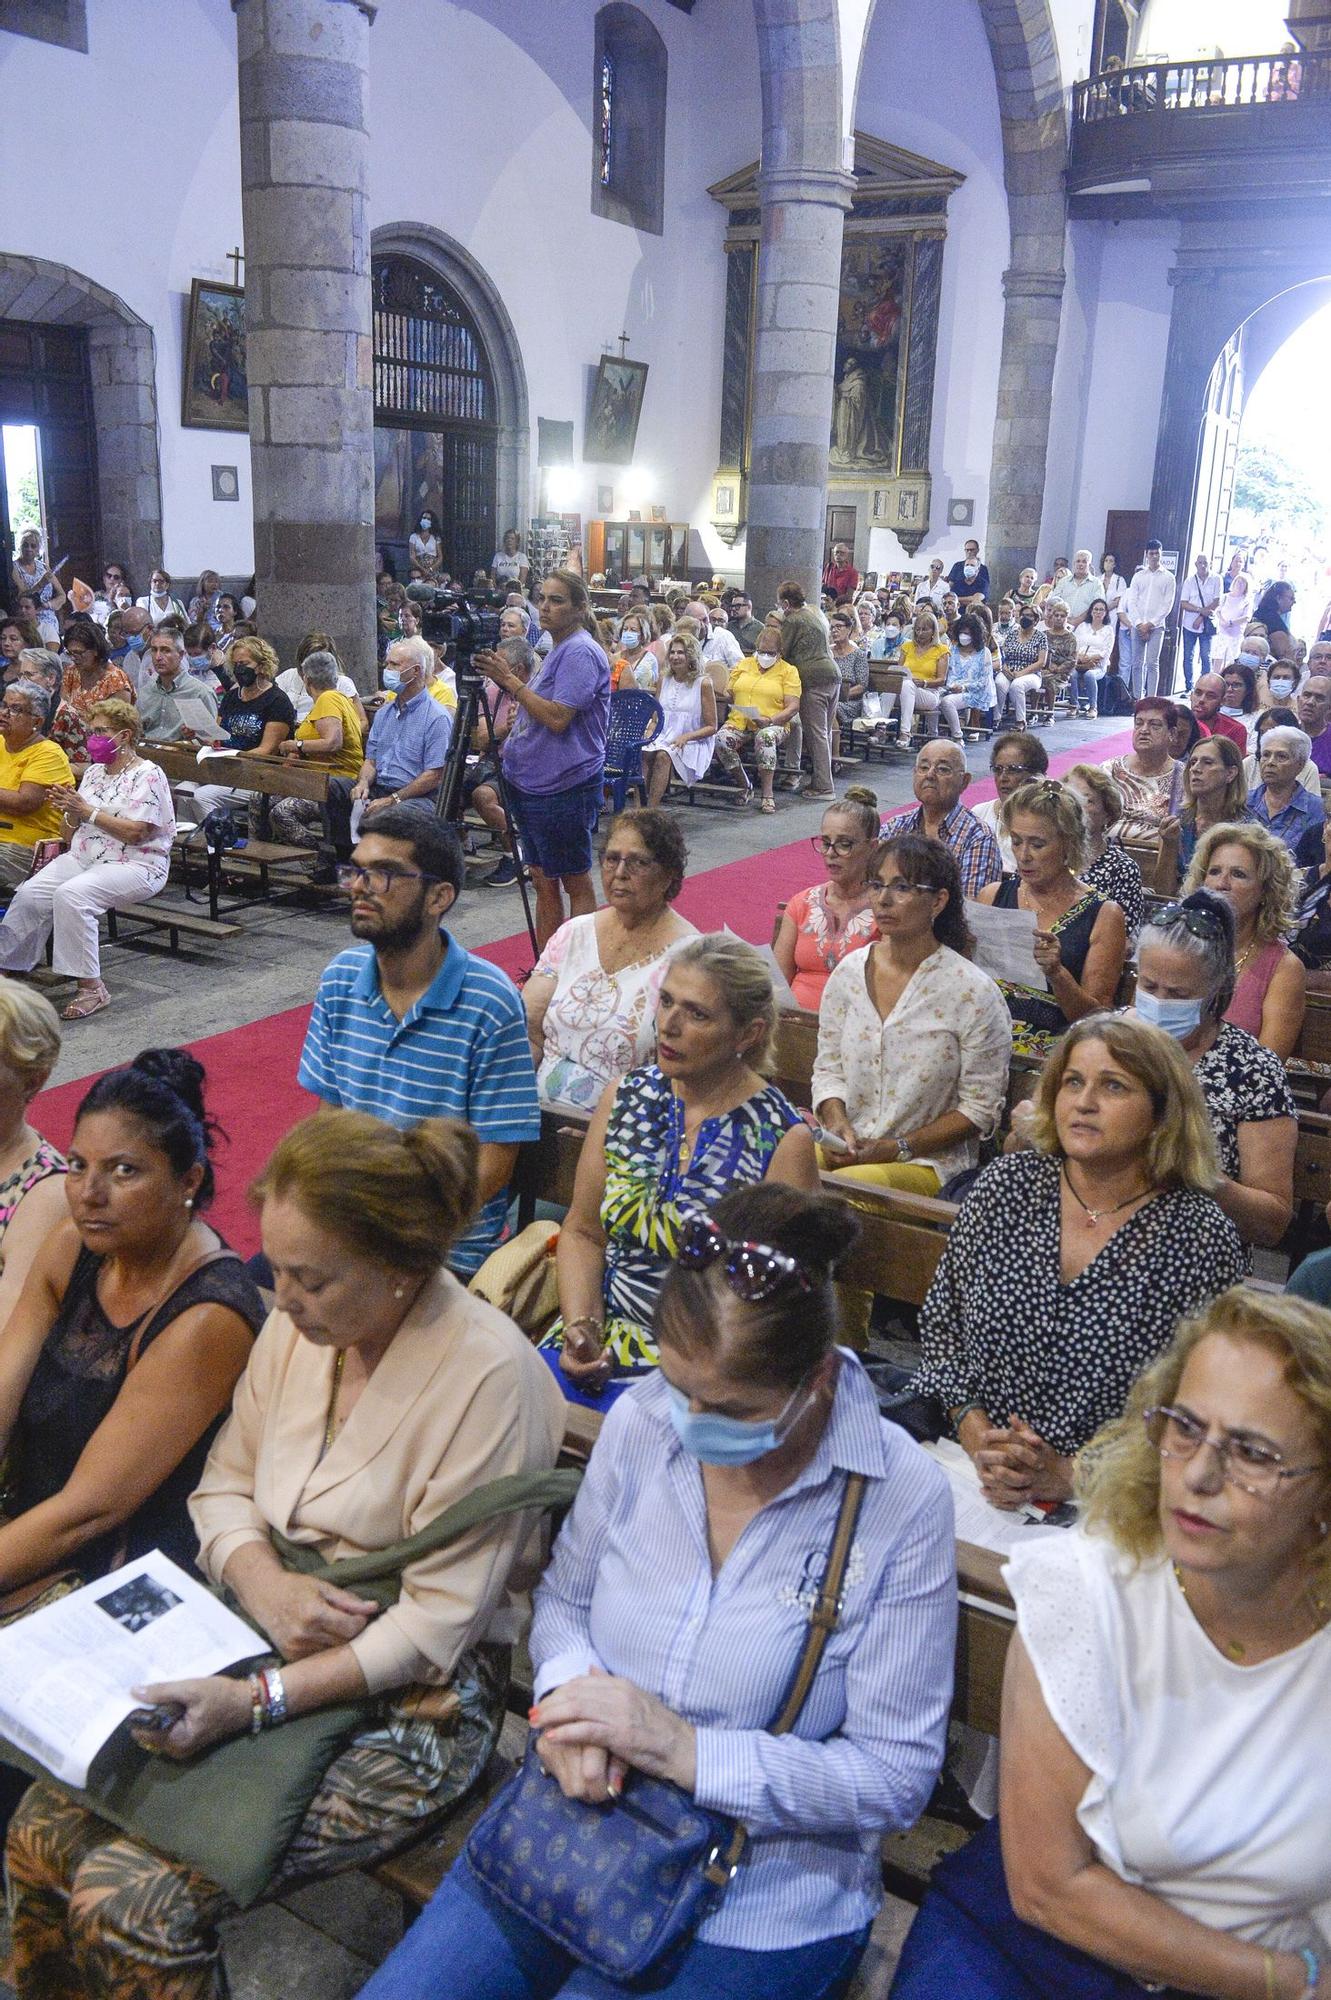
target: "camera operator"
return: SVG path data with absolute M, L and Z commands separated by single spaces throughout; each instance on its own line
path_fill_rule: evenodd
M 411 805 L 430 811 L 446 764 L 452 732 L 452 717 L 427 691 L 437 668 L 434 651 L 426 639 L 417 636 L 390 644 L 385 659 L 384 682 L 397 698 L 376 712 L 365 748 L 365 759 L 355 780 L 335 775 L 329 778 L 327 809 L 330 833 L 338 859 L 348 859 L 352 843 L 350 822 L 353 804 L 364 799 L 367 831 L 373 814 L 385 803 Z
M 512 697 L 518 709 L 501 755 L 512 813 L 535 889 L 537 942 L 541 950 L 568 916 L 592 913 L 596 901 L 592 875 L 592 840 L 601 804 L 610 697 L 610 664 L 596 636 L 585 580 L 569 570 L 555 570 L 544 579 L 539 597 L 540 622 L 554 644 L 528 683 L 523 681 L 500 652 L 478 651 L 474 663 L 503 693 Z

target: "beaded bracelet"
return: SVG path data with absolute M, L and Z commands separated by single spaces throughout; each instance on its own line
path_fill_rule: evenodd
M 1313 1950 L 1304 1946 L 1297 1951 L 1304 1964 L 1306 1976 L 1306 1995 L 1312 1996 L 1320 1982 L 1321 1967 L 1319 1958 Z
M 266 1704 L 261 1677 L 256 1673 L 251 1673 L 248 1677 L 248 1687 L 251 1705 L 250 1733 L 257 1736 L 265 1725 Z

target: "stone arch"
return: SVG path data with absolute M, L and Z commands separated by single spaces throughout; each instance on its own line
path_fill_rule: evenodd
M 163 559 L 161 478 L 155 371 L 155 342 L 152 329 L 115 294 L 79 272 L 41 258 L 0 252 L 0 317 L 87 330 L 96 449 L 96 484 L 101 554 L 125 561 L 134 580 L 143 579 Z
M 1053 376 L 1064 283 L 1066 107 L 1049 0 L 977 0 L 994 63 L 1004 149 L 1004 177 L 1009 203 L 1011 262 L 1004 276 L 1005 309 L 985 551 L 993 575 L 1014 573 L 1035 555 L 1042 510 Z M 846 142 L 862 56 L 877 0 L 867 0 L 858 49 L 843 59 L 839 0 L 754 0 L 762 87 L 764 202 L 782 197 L 785 185 L 822 183 L 831 202 L 846 165 Z
M 413 257 L 437 273 L 461 297 L 479 329 L 494 378 L 498 426 L 496 476 L 496 519 L 500 535 L 510 526 L 522 533 L 530 511 L 530 425 L 528 390 L 519 340 L 499 291 L 477 260 L 456 240 L 430 225 L 408 222 L 386 224 L 371 232 L 372 256 L 399 254 Z

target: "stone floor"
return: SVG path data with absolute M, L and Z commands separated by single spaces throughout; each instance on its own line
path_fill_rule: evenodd
M 195 1039 L 264 1018 L 310 999 L 321 968 L 347 938 L 339 907 L 311 910 L 287 906 L 257 907 L 245 914 L 243 937 L 175 957 L 149 947 L 114 946 L 104 954 L 104 971 L 116 1001 L 112 1008 L 69 1030 L 55 1081 L 72 1080 L 122 1060 L 143 1046 Z M 225 1925 L 225 1957 L 232 2000 L 350 2000 L 401 1933 L 398 1901 L 367 1878 L 357 1875 L 315 1885 Z M 753 814 L 701 806 L 683 811 L 694 871 L 716 866 L 816 832 L 822 808 L 784 798 L 776 825 Z M 508 935 L 522 927 L 521 906 L 515 889 L 491 891 L 478 886 L 466 889 L 449 926 L 464 944 L 476 945 Z M 853 2000 L 884 2000 L 913 1911 L 909 1905 L 889 1898 L 880 1914 Z M 848 773 L 840 783 L 869 783 L 885 809 L 911 799 L 910 763 L 905 758 Z M 1062 721 L 1045 738 L 1053 752 L 1122 732 L 1123 724 Z M 967 760 L 977 777 L 987 772 L 988 747 L 970 745 Z M 0 2000 L 12 2000 L 11 1989 L 0 1983 Z

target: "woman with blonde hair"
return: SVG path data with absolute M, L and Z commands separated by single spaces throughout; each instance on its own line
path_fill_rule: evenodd
M 688 940 L 671 954 L 660 986 L 656 1015 L 657 1059 L 605 1088 L 580 1152 L 573 1199 L 558 1246 L 560 1319 L 541 1345 L 567 1396 L 605 1408 L 631 1377 L 654 1369 L 658 1356 L 651 1323 L 656 1301 L 685 1223 L 709 1212 L 726 1189 L 770 1178 L 813 1191 L 819 1183 L 812 1134 L 778 1088 L 766 1081 L 777 1017 L 771 974 L 758 951 L 726 932 Z
M 45 1086 L 60 1054 L 61 1036 L 58 1018 L 50 1002 L 31 987 L 0 977 L 0 1328 L 6 1323 L 34 1259 L 52 1229 L 68 1218 L 63 1181 L 67 1166 L 63 1157 L 29 1122 L 30 1103 Z
M 1028 910 L 1035 914 L 1034 961 L 1044 985 L 999 981 L 1014 1023 L 1013 1046 L 1017 1053 L 1044 1055 L 1069 1023 L 1113 1004 L 1126 957 L 1126 930 L 1123 911 L 1080 879 L 1087 840 L 1079 797 L 1057 781 L 1043 780 L 1022 786 L 1005 801 L 1002 816 L 1017 866 L 980 891 L 979 901 L 999 908 Z
M 987 1166 L 964 1202 L 920 1314 L 923 1361 L 910 1386 L 941 1404 L 943 1421 L 974 1461 L 985 1496 L 1000 1508 L 1066 1499 L 1072 1491 L 1073 1460 L 1102 1424 L 1118 1414 L 1141 1367 L 1167 1346 L 1179 1318 L 1246 1274 L 1246 1256 L 1238 1234 L 1212 1197 L 1218 1177 L 1216 1148 L 1205 1104 L 1185 1054 L 1170 1036 L 1131 1017 L 1097 1014 L 1076 1023 L 1059 1042 L 1042 1073 L 1029 1126 L 1034 1150 L 1010 1153 Z
M 158 766 L 139 755 L 141 719 L 133 703 L 115 698 L 97 704 L 89 713 L 88 765 L 77 787 L 52 786 L 49 797 L 62 814 L 69 848 L 21 883 L 0 926 L 0 970 L 26 972 L 34 967 L 53 931 L 53 969 L 76 980 L 76 995 L 61 1013 L 65 1020 L 83 1019 L 109 1005 L 111 997 L 100 976 L 98 917 L 108 909 L 127 909 L 156 895 L 166 883 L 176 823 L 168 780 Z
M 1018 1612 L 1004 1683 L 999 1818 L 940 1868 L 901 1958 L 892 2000 L 955 1992 L 1106 2000 L 1147 1990 L 1319 2000 L 1331 1989 L 1331 1860 L 1325 1839 L 1325 1741 L 1331 1721 L 1331 1314 L 1305 1301 L 1234 1288 L 1184 1323 L 1080 1461 L 1081 1525 L 1018 1548 L 1005 1570 Z
M 1237 985 L 1224 1018 L 1254 1035 L 1263 1046 L 1287 1060 L 1298 1046 L 1306 1005 L 1306 970 L 1285 941 L 1293 929 L 1298 912 L 1300 880 L 1286 844 L 1258 824 L 1213 826 L 1200 840 L 1183 886 L 1186 894 L 1203 887 L 1226 898 L 1234 914 Z
M 644 771 L 648 781 L 648 805 L 660 806 L 673 775 L 688 787 L 704 778 L 713 758 L 718 722 L 717 696 L 709 676 L 703 670 L 701 651 L 695 635 L 678 630 L 670 637 L 664 669 L 656 694 L 665 716 L 660 735 L 643 754 Z
M 503 1719 L 511 1637 L 525 1583 L 512 1577 L 537 1520 L 534 1510 L 494 1518 L 433 1553 L 402 1552 L 397 1600 L 386 1604 L 284 1564 L 282 1535 L 325 1560 L 398 1549 L 484 1483 L 553 1466 L 563 1427 L 562 1405 L 534 1351 L 510 1320 L 457 1283 L 444 1262 L 476 1209 L 478 1142 L 467 1126 L 434 1118 L 401 1132 L 364 1113 L 334 1109 L 302 1122 L 281 1142 L 255 1188 L 276 1297 L 190 1504 L 204 1571 L 270 1639 L 282 1665 L 248 1677 L 221 1675 L 156 1685 L 144 1698 L 181 1711 L 167 1727 L 139 1735 L 143 1747 L 182 1761 L 228 1738 L 339 1704 L 359 1705 L 361 1721 L 333 1756 L 281 1859 L 268 1894 L 378 1860 L 444 1814 L 484 1769 Z M 106 1826 L 49 1781 L 30 1789 L 9 1831 L 13 1977 L 24 1996 L 50 1994 L 56 1965 L 64 1994 L 176 1994 L 180 2000 L 212 2000 L 224 1987 L 216 1925 L 235 1905 L 201 1874 Z

